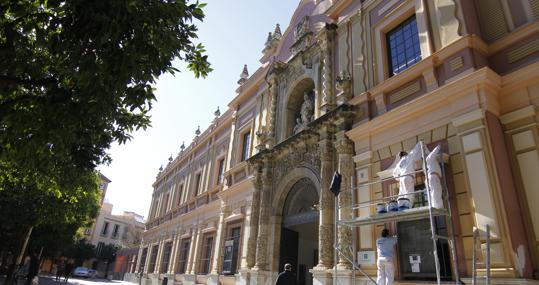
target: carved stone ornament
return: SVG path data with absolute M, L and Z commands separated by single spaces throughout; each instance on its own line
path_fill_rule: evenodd
M 349 91 L 351 84 L 351 78 L 347 71 L 343 70 L 341 70 L 339 74 L 336 78 L 336 89 L 342 92 L 349 92 Z
M 307 124 L 314 120 L 314 103 L 311 99 L 309 95 L 309 92 L 305 92 L 304 95 L 304 101 L 301 107 L 300 113 L 300 117 L 296 119 L 296 124 L 293 130 L 294 135 L 295 134 L 301 131 L 306 128 Z
M 300 144 L 294 144 L 289 147 L 285 154 L 279 156 L 279 158 L 274 161 L 274 172 L 273 170 L 274 177 L 273 181 L 280 181 L 280 179 L 286 175 L 291 171 L 296 168 L 302 166 L 312 167 L 314 169 L 320 169 L 320 157 L 318 153 L 318 147 L 317 143 L 311 142 Z

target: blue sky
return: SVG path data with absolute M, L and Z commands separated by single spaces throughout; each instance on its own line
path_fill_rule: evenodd
M 160 166 L 166 164 L 170 155 L 175 157 L 179 151 L 183 140 L 187 146 L 192 140 L 196 129 L 200 125 L 202 132 L 210 123 L 218 105 L 223 113 L 227 108 L 228 102 L 234 97 L 238 79 L 244 64 L 248 65 L 250 75 L 260 66 L 259 61 L 268 33 L 274 29 L 276 23 L 280 24 L 284 32 L 299 1 L 291 0 L 262 1 L 258 0 L 207 0 L 208 5 L 204 9 L 206 16 L 204 22 L 198 23 L 199 31 L 199 41 L 204 44 L 214 71 L 205 79 L 196 79 L 179 61 L 175 64 L 182 72 L 172 76 L 167 74 L 160 77 L 155 87 L 157 99 L 151 112 L 152 118 L 152 127 L 144 131 L 133 132 L 133 140 L 123 145 L 114 145 L 110 150 L 113 161 L 110 165 L 98 167 L 100 171 L 111 180 L 106 197 L 108 201 L 114 204 L 114 212 L 131 211 L 147 216 L 151 199 L 152 187 Z

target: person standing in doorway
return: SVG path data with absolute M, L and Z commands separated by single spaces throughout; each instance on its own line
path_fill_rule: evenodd
M 397 242 L 397 236 L 389 237 L 389 229 L 383 229 L 381 233 L 381 238 L 377 239 L 376 243 L 377 247 L 377 281 L 378 285 L 392 285 L 394 280 L 394 268 L 393 259 L 395 255 L 394 247 Z
M 277 279 L 275 285 L 297 285 L 297 280 L 296 275 L 291 271 L 292 269 L 292 265 L 288 263 L 284 265 L 284 271 L 279 274 Z

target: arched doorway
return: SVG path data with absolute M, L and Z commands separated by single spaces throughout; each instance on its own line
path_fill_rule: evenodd
M 316 265 L 318 260 L 318 235 L 319 213 L 316 208 L 318 204 L 319 198 L 318 192 L 313 182 L 308 178 L 302 178 L 294 184 L 288 194 L 283 207 L 283 216 L 281 232 L 280 247 L 279 270 L 282 270 L 285 263 L 291 263 L 293 267 L 293 271 L 298 276 L 298 285 L 312 285 L 312 277 L 308 271 Z

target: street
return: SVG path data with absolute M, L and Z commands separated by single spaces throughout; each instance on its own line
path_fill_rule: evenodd
M 104 284 L 115 285 L 131 285 L 133 284 L 128 282 L 115 280 L 100 279 L 94 278 L 96 279 L 73 278 L 70 278 L 67 283 L 62 281 L 63 282 L 58 282 L 54 280 L 54 277 L 43 275 L 39 277 L 39 285 L 100 285 Z

